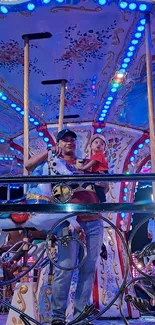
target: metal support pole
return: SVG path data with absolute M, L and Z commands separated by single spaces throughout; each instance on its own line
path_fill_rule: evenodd
M 65 89 L 66 81 L 64 80 L 62 80 L 61 85 L 60 101 L 60 105 L 59 118 L 58 132 L 62 130 L 63 128 L 64 111 L 64 107 L 65 95 Z
M 11 200 L 10 199 L 10 184 L 8 184 L 7 187 L 7 201 Z
M 25 36 L 24 39 L 24 174 L 25 176 L 28 175 L 28 171 L 25 168 L 25 164 L 29 157 L 29 121 L 28 117 L 29 113 L 29 40 L 28 36 Z
M 149 11 L 145 16 L 146 22 L 145 33 L 146 53 L 146 64 L 147 78 L 147 82 L 148 102 L 148 112 L 149 120 L 150 140 L 150 147 L 151 157 L 152 173 L 154 173 L 155 171 L 155 134 L 154 111 L 154 102 L 153 87 L 153 83 L 152 64 L 152 51 L 151 32 L 150 15 Z M 155 200 L 155 182 L 152 182 L 153 198 L 154 202 Z

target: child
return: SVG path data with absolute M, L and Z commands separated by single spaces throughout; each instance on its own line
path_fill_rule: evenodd
M 106 159 L 104 154 L 106 145 L 105 139 L 103 135 L 99 134 L 94 134 L 91 139 L 91 152 L 90 161 L 86 164 L 85 165 L 80 167 L 81 170 L 83 171 L 88 170 L 92 173 L 108 173 L 108 163 Z M 107 184 L 99 183 L 98 182 L 95 186 L 96 193 L 101 203 L 106 201 L 105 193 L 108 192 L 109 187 L 108 186 Z

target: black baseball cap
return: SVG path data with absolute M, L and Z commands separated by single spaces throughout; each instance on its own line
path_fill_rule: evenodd
M 76 139 L 77 137 L 76 133 L 68 129 L 64 129 L 59 132 L 58 133 L 56 139 L 56 140 L 58 143 L 60 139 L 61 140 L 65 135 L 70 135 L 74 138 Z

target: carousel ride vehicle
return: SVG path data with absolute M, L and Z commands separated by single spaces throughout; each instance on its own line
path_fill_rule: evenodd
M 148 313 L 154 317 L 155 291 L 154 266 L 155 247 L 154 240 L 139 252 L 132 254 L 133 239 L 140 227 L 146 222 L 153 223 L 155 187 L 154 103 L 153 99 L 154 81 L 154 9 L 152 1 L 108 1 L 96 0 L 85 1 L 81 0 L 29 1 L 10 1 L 0 0 L 0 22 L 2 33 L 0 46 L 0 184 L 9 186 L 7 200 L 0 200 L 0 264 L 1 274 L 0 287 L 1 291 L 0 304 L 7 307 L 9 311 L 6 324 L 10 325 L 51 323 L 52 316 L 51 303 L 53 278 L 55 267 L 68 271 L 74 271 L 70 290 L 67 317 L 69 324 L 85 324 L 101 317 L 122 317 L 125 324 L 129 323 L 127 318 L 137 319 L 142 314 Z M 71 320 L 74 307 L 74 297 L 79 270 L 85 262 L 87 255 L 85 238 L 80 234 L 76 237 L 73 230 L 76 216 L 81 215 L 94 216 L 104 221 L 104 230 L 103 241 L 97 266 L 91 302 L 76 319 Z M 109 174 L 80 174 L 79 169 L 82 160 L 90 156 L 90 139 L 93 134 L 103 134 L 106 140 L 106 151 L 109 167 Z M 70 169 L 61 157 L 54 156 L 52 149 L 56 144 L 57 133 L 64 128 L 76 132 L 78 138 L 77 149 L 77 168 Z M 72 199 L 78 192 L 91 191 L 91 186 L 98 182 L 110 184 L 106 203 L 82 203 Z M 60 245 L 66 249 L 71 241 L 75 241 L 83 253 L 76 266 L 65 268 L 60 265 L 58 255 Z M 133 203 L 135 183 L 146 180 L 152 181 L 153 201 Z M 27 160 L 41 151 L 47 151 L 47 158 L 29 174 L 26 166 Z M 131 229 L 132 215 L 135 212 L 150 212 L 151 216 L 143 219 L 132 232 L 128 244 L 126 240 L 126 233 Z M 13 201 L 9 194 L 10 187 L 22 183 L 24 196 Z M 67 220 L 73 227 L 67 227 L 66 233 L 61 237 L 57 235 L 57 229 Z M 140 169 L 151 159 L 151 173 L 141 174 Z M 137 285 L 147 296 L 147 300 L 136 296 L 135 290 Z M 140 270 L 137 262 L 143 258 L 146 265 Z M 133 278 L 133 269 L 137 271 L 137 276 Z M 154 226 L 151 231 L 154 239 Z M 22 85 L 24 70 L 24 88 Z M 7 294 L 10 300 L 6 299 Z

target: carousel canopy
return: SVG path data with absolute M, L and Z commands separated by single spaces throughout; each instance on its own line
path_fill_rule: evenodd
M 66 79 L 66 84 L 64 118 L 64 123 L 79 125 L 90 124 L 95 121 L 98 125 L 97 132 L 102 132 L 104 126 L 112 125 L 139 130 L 143 132 L 148 132 L 148 114 L 145 49 L 145 13 L 151 9 L 152 4 L 148 1 L 122 1 L 90 0 L 68 1 L 58 0 L 52 1 L 48 0 L 32 1 L 10 1 L 0 0 L 0 28 L 1 32 L 0 43 L 0 175 L 15 174 L 22 173 L 23 151 L 24 105 L 24 41 L 21 35 L 41 33 L 50 33 L 47 38 L 35 39 L 30 39 L 29 56 L 29 70 L 30 74 L 29 87 L 29 124 L 30 154 L 43 149 L 50 140 L 50 129 L 57 126 L 59 115 L 60 92 L 61 84 L 57 83 L 47 85 L 42 81 Z M 152 42 L 152 53 L 153 75 L 155 70 L 155 18 L 151 14 Z

